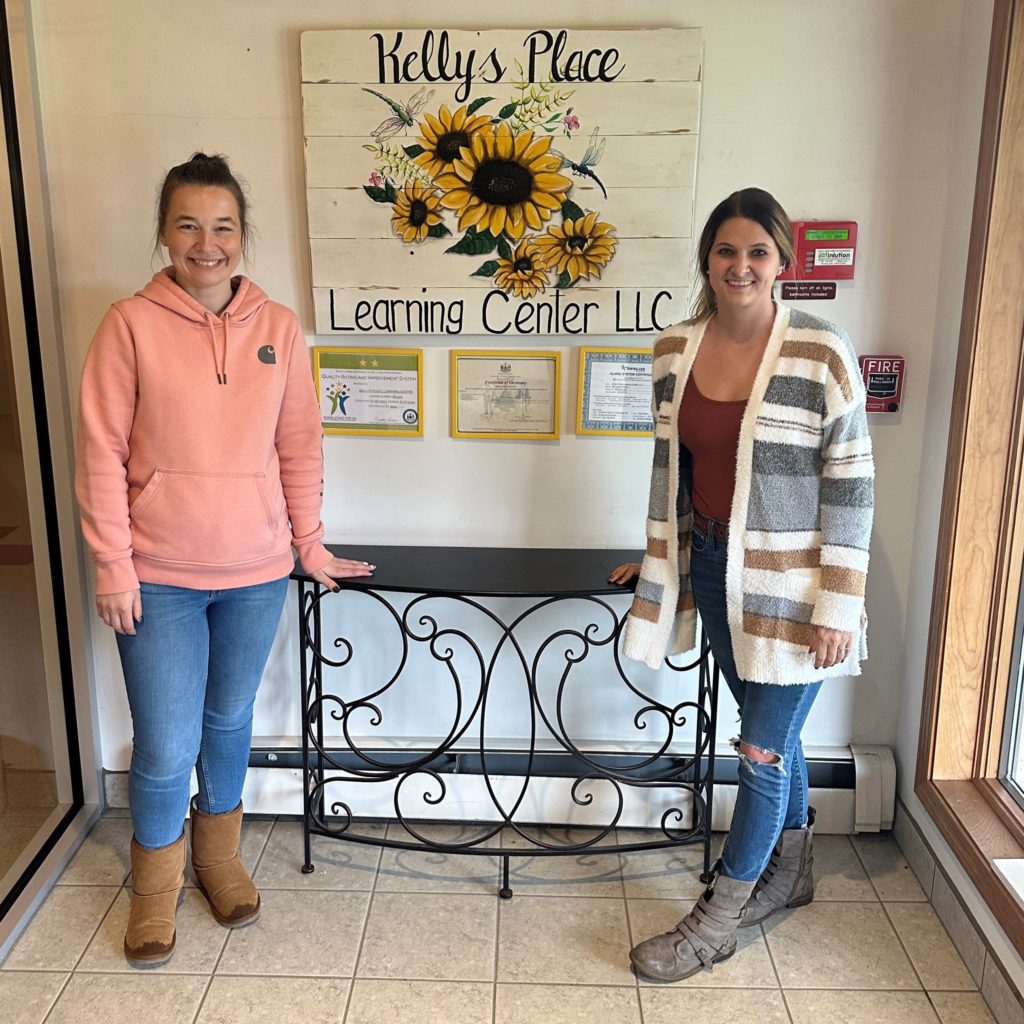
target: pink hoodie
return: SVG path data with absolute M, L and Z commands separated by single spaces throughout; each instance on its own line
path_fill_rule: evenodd
M 274 302 L 246 277 L 238 278 L 234 298 L 220 316 L 210 313 L 177 285 L 167 267 L 134 296 L 114 304 L 103 319 L 86 357 L 81 391 L 76 488 L 85 536 L 97 569 L 97 594 L 135 590 L 141 581 L 200 589 L 224 589 L 266 582 L 286 575 L 293 569 L 293 544 L 306 571 L 322 569 L 332 557 L 322 543 L 322 429 L 306 344 L 294 312 Z

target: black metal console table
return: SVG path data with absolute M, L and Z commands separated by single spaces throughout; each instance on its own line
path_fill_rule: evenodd
M 698 667 L 697 692 L 671 703 L 647 693 L 632 680 L 619 646 L 627 605 L 619 613 L 607 599 L 625 589 L 607 582 L 609 571 L 620 563 L 640 560 L 636 551 L 419 547 L 346 547 L 335 552 L 377 565 L 373 577 L 341 581 L 339 594 L 326 589 L 297 568 L 300 636 L 303 790 L 304 872 L 312 872 L 312 834 L 393 848 L 500 857 L 503 865 L 501 896 L 509 899 L 509 858 L 650 850 L 703 842 L 705 882 L 709 875 L 718 671 L 701 636 L 701 656 L 685 664 L 666 663 L 680 674 Z M 410 655 L 418 645 L 427 650 L 439 676 L 428 685 L 442 685 L 453 703 L 452 721 L 441 739 L 413 749 L 371 745 L 353 735 L 353 717 L 386 735 L 387 721 L 381 703 L 424 681 L 409 670 Z M 626 686 L 636 704 L 631 725 L 646 742 L 642 751 L 595 751 L 575 737 L 567 695 L 570 678 L 592 653 L 603 660 L 602 687 Z M 586 826 L 587 838 L 572 845 L 549 843 L 525 828 L 524 799 L 532 778 L 572 778 L 571 800 L 581 807 L 593 804 L 592 786 L 610 786 L 615 807 L 606 823 Z M 494 820 L 473 821 L 474 835 L 451 842 L 433 841 L 403 808 L 403 792 L 417 780 L 427 791 L 415 790 L 426 804 L 443 809 L 450 774 L 482 775 Z M 504 653 L 523 673 L 530 725 L 528 742 L 522 750 L 493 746 L 486 733 L 488 698 L 497 661 Z M 327 789 L 393 781 L 394 815 L 408 838 L 385 838 L 360 833 L 348 800 L 327 797 Z M 657 835 L 621 843 L 616 832 L 630 786 L 670 793 L 672 806 L 662 814 Z M 358 645 L 395 645 L 398 667 L 345 696 L 324 678 L 351 670 Z M 335 601 L 373 601 L 394 629 L 384 634 L 324 636 L 324 608 L 345 615 Z M 510 800 L 493 784 L 497 776 L 519 779 L 518 794 Z M 482 602 L 502 604 L 505 597 L 522 607 L 504 618 Z M 472 617 L 480 623 L 476 639 L 462 623 L 443 625 L 444 614 L 456 620 Z M 693 720 L 693 749 L 680 750 L 680 732 Z M 460 673 L 457 649 L 472 666 L 472 680 Z M 565 623 L 570 603 L 585 625 Z M 492 635 L 486 651 L 481 645 L 479 630 Z M 530 631 L 535 651 L 522 637 Z M 516 846 L 504 842 L 512 829 Z M 532 634 L 543 623 L 542 640 Z

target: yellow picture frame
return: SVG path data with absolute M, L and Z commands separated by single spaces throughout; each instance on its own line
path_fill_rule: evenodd
M 577 381 L 576 416 L 576 434 L 586 436 L 653 437 L 653 416 L 650 411 L 652 352 L 650 347 L 623 347 L 581 346 L 578 350 L 579 359 Z M 600 367 L 603 371 L 597 380 L 595 370 Z
M 559 440 L 560 434 L 561 352 L 548 350 L 452 349 L 450 353 L 450 435 L 455 438 L 522 440 Z
M 423 437 L 423 368 L 422 349 L 356 346 L 317 346 L 312 349 L 313 371 L 324 434 L 384 437 Z M 372 390 L 368 385 L 372 382 L 376 385 Z

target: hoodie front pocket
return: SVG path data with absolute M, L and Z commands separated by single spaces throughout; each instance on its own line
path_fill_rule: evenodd
M 130 509 L 134 549 L 141 554 L 157 559 L 207 565 L 227 565 L 256 561 L 286 549 L 290 541 L 287 519 L 273 514 L 266 495 L 264 474 L 213 474 L 158 468 Z
M 158 468 L 146 484 L 130 502 L 129 509 L 130 516 L 133 520 L 142 514 L 159 489 L 165 478 Z

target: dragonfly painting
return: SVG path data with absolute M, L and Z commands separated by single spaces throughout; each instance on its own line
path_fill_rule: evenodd
M 597 183 L 601 190 L 606 200 L 608 196 L 607 191 L 602 181 L 592 169 L 602 158 L 605 148 L 606 138 L 598 139 L 600 127 L 595 127 L 592 133 L 582 159 L 578 162 L 571 161 L 563 154 L 559 154 L 562 158 L 563 166 L 568 166 L 574 174 L 590 178 Z
M 379 98 L 391 108 L 394 114 L 380 123 L 370 134 L 378 143 L 382 143 L 401 133 L 406 134 L 408 129 L 430 101 L 434 93 L 434 89 L 428 90 L 424 87 L 419 90 L 403 105 L 375 90 L 364 87 L 363 90 Z

